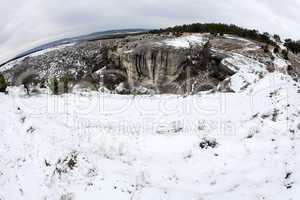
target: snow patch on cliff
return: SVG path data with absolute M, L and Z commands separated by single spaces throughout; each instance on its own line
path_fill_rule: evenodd
M 251 85 L 255 83 L 260 79 L 267 73 L 266 66 L 263 64 L 251 58 L 249 58 L 240 54 L 235 53 L 231 53 L 231 57 L 226 58 L 222 60 L 222 64 L 225 65 L 232 70 L 236 72 L 234 75 L 229 78 L 230 80 L 230 87 L 233 91 L 238 92 L 239 92 L 245 89 L 250 85 Z
M 168 39 L 161 42 L 158 44 L 165 44 L 163 45 L 171 46 L 177 48 L 189 48 L 192 46 L 199 45 L 201 46 L 205 44 L 208 40 L 208 38 L 204 35 L 206 34 L 190 34 L 192 35 L 188 35 L 175 38 L 171 39 Z

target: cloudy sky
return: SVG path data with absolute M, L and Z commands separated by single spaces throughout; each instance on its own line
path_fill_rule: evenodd
M 0 0 L 0 63 L 27 49 L 46 42 L 65 37 L 74 36 L 102 30 L 129 28 L 151 28 L 164 27 L 178 24 L 198 22 L 213 22 L 232 23 L 240 25 L 244 27 L 257 29 L 263 32 L 278 33 L 283 37 L 287 37 L 295 39 L 300 39 L 300 0 L 187 0 L 82 0 Z

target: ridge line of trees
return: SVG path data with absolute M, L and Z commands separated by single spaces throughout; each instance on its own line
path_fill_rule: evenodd
M 221 35 L 227 34 L 234 35 L 253 40 L 260 42 L 265 43 L 269 45 L 277 46 L 276 42 L 272 40 L 270 34 L 267 32 L 261 33 L 257 30 L 253 29 L 249 29 L 243 28 L 233 24 L 227 25 L 229 24 L 217 23 L 194 23 L 192 24 L 186 24 L 178 26 L 170 27 L 163 29 L 158 29 L 149 31 L 149 33 L 156 34 L 158 34 L 170 32 L 178 34 L 186 32 L 191 33 L 210 33 L 214 35 Z M 284 44 L 287 48 L 289 50 L 293 52 L 294 53 L 300 53 L 300 43 L 292 40 L 291 39 L 287 39 Z M 279 35 L 274 35 L 274 39 L 279 40 L 281 40 L 280 39 Z

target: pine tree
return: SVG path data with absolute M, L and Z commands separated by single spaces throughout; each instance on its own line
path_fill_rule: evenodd
M 48 86 L 52 93 L 52 94 L 57 95 L 59 94 L 58 83 L 58 82 L 57 78 L 53 77 L 55 78 L 52 78 L 49 82 Z
M 273 36 L 276 41 L 277 42 L 281 42 L 281 39 L 279 35 L 277 34 L 276 34 Z
M 67 74 L 64 75 L 64 76 L 60 78 L 59 83 L 60 81 L 60 85 L 62 85 L 63 93 L 68 93 L 69 91 L 69 84 L 72 80 L 73 79 L 71 75 Z

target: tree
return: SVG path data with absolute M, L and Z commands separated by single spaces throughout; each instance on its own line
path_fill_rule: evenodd
M 6 81 L 4 76 L 1 74 L 0 75 L 0 92 L 6 92 L 6 89 L 8 85 Z
M 51 79 L 50 80 L 48 86 L 52 93 L 52 94 L 57 95 L 59 94 L 58 83 L 58 81 L 56 77 L 55 77 Z
M 293 39 L 286 39 L 285 42 L 284 46 L 289 50 L 294 53 L 296 54 L 300 53 L 300 43 L 292 40 Z
M 275 36 L 273 36 L 276 41 L 277 42 L 281 42 L 281 39 L 279 35 L 275 34 L 273 35 Z
M 289 43 L 292 42 L 292 39 L 285 39 L 285 43 Z
M 68 93 L 69 91 L 69 84 L 73 79 L 71 75 L 67 74 L 66 74 L 62 77 L 61 77 L 59 81 L 62 86 L 63 91 L 61 92 L 65 93 Z
M 30 85 L 32 84 L 36 85 L 38 82 L 38 76 L 34 74 L 31 74 L 22 80 L 22 84 L 23 84 L 26 91 L 27 95 L 30 95 Z

